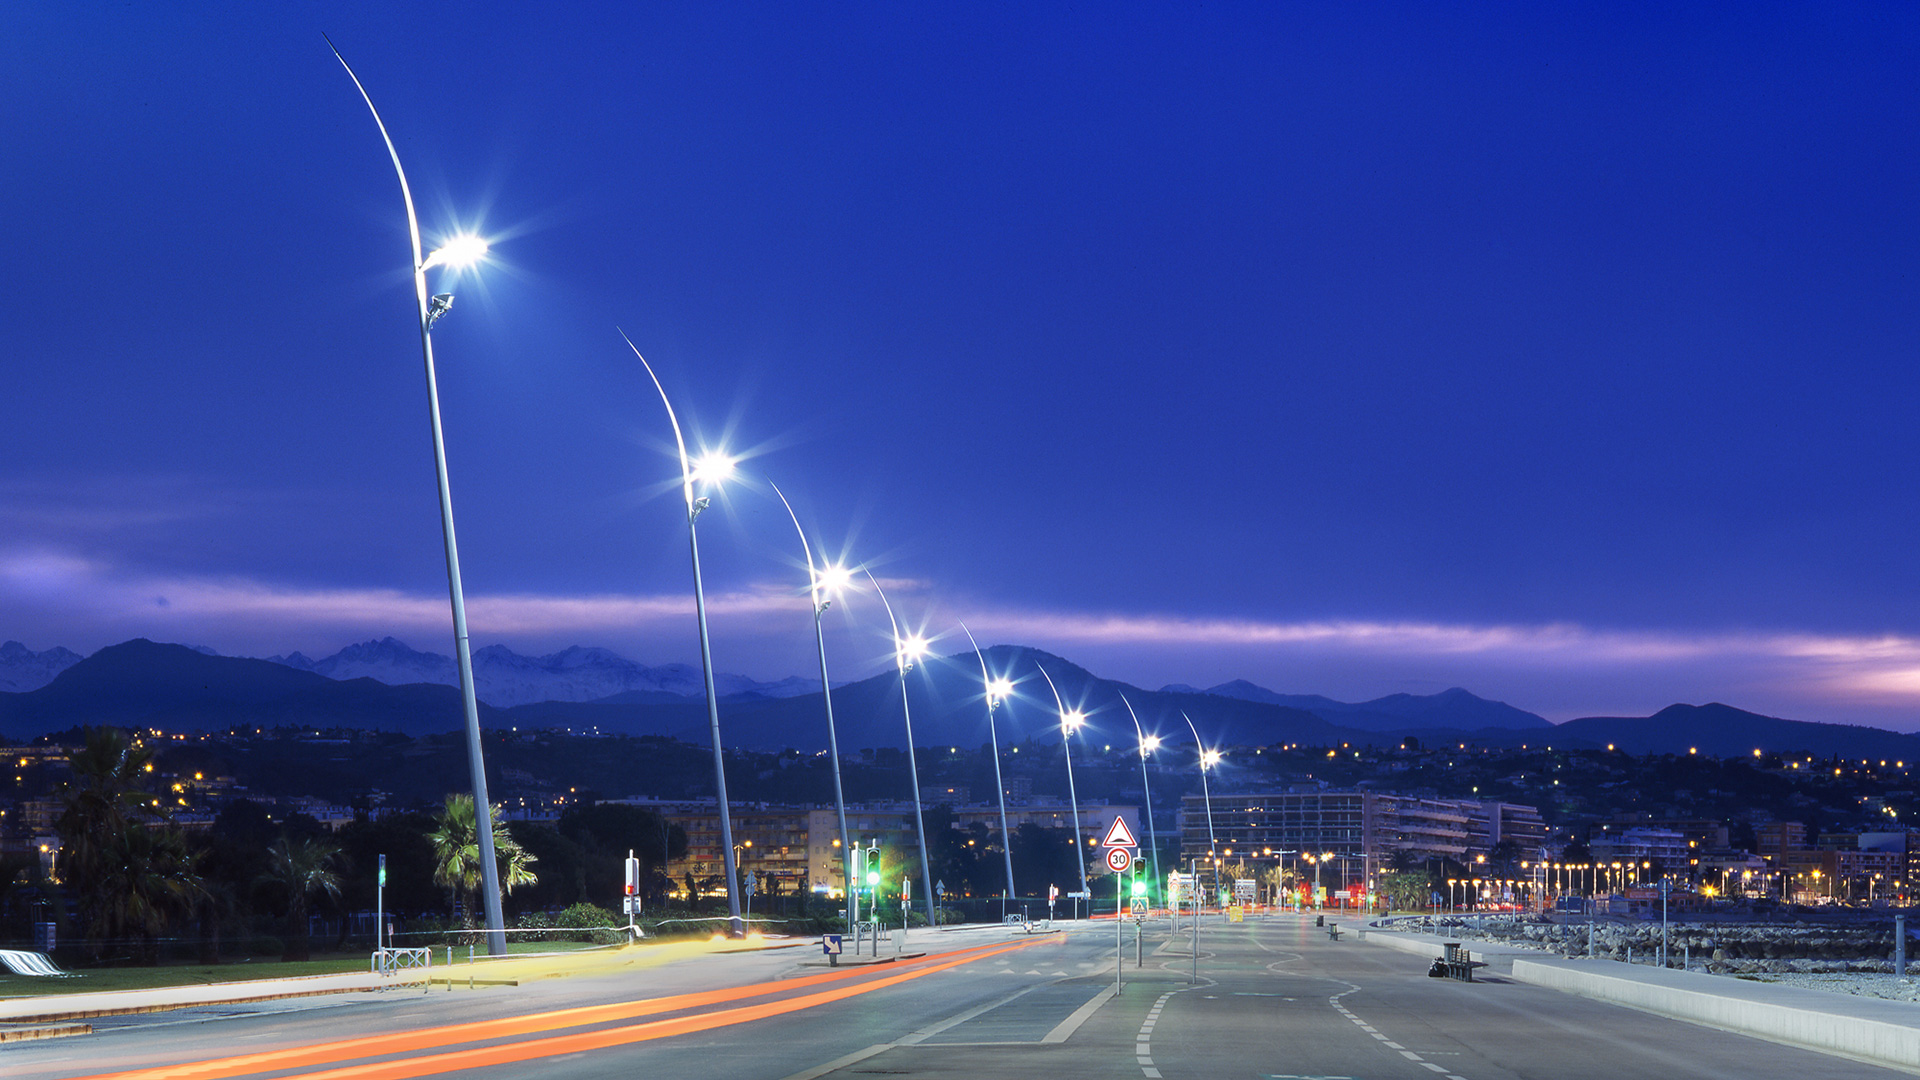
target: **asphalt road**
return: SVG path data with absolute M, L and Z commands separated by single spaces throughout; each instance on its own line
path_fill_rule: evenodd
M 1174 934 L 1165 918 L 1148 925 L 1139 968 L 1127 942 L 1124 991 L 1113 997 L 1114 928 L 1109 921 L 1047 936 L 1014 937 L 998 927 L 931 936 L 925 959 L 856 969 L 810 966 L 811 949 L 713 956 L 691 947 L 513 988 L 371 994 L 191 1010 L 98 1021 L 93 1036 L 0 1045 L 0 1077 L 29 1080 L 122 1074 L 147 1080 L 217 1080 L 228 1077 L 386 1078 L 449 1076 L 496 1078 L 668 1077 L 737 1080 L 862 1080 L 877 1076 L 1077 1080 L 1081 1077 L 1204 1080 L 1455 1078 L 1459 1080 L 1791 1077 L 1795 1080 L 1892 1076 L 1893 1071 L 1660 1018 L 1506 980 L 1463 982 L 1427 978 L 1421 957 L 1353 940 L 1331 941 L 1306 918 L 1277 916 L 1231 925 L 1211 917 L 1202 928 L 1197 984 L 1186 931 Z

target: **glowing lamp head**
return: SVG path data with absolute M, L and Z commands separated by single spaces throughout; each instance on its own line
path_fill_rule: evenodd
M 711 451 L 702 454 L 691 463 L 691 476 L 694 482 L 702 484 L 718 484 L 730 478 L 735 470 L 736 460 L 725 453 Z
M 924 658 L 930 650 L 930 645 L 924 637 L 916 634 L 903 639 L 898 642 L 899 654 L 903 663 L 910 665 Z
M 986 694 L 989 701 L 996 704 L 1010 698 L 1013 694 L 1013 682 L 1009 679 L 1001 677 L 990 679 L 986 684 Z
M 845 566 L 837 564 L 826 564 L 820 570 L 818 576 L 819 588 L 832 595 L 838 595 L 845 592 L 850 586 L 852 582 L 851 572 Z
M 1086 723 L 1086 717 L 1083 712 L 1076 710 L 1062 714 L 1062 726 L 1068 731 L 1073 731 L 1078 729 Z
M 422 266 L 422 270 L 438 266 L 445 266 L 455 270 L 463 270 L 474 266 L 487 256 L 490 246 L 486 239 L 472 234 L 460 234 L 451 238 L 428 256 Z
M 1160 740 L 1158 736 L 1148 735 L 1141 742 L 1141 751 L 1143 756 L 1150 754 L 1158 749 L 1160 744 Z
M 1206 750 L 1202 752 L 1201 761 L 1203 768 L 1210 768 L 1218 764 L 1222 757 L 1221 753 L 1216 750 Z

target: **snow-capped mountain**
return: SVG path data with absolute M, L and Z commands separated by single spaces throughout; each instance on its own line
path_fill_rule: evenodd
M 25 692 L 37 689 L 50 683 L 57 675 L 82 659 L 80 655 L 59 646 L 40 652 L 34 652 L 18 641 L 8 641 L 0 645 L 0 692 Z
M 572 647 L 546 656 L 526 657 L 500 645 L 491 645 L 472 653 L 477 697 L 499 708 L 544 701 L 585 702 L 629 693 L 664 694 L 695 698 L 704 694 L 700 669 L 682 663 L 648 667 L 601 648 Z M 371 678 L 386 684 L 431 683 L 458 685 L 457 668 L 451 656 L 417 651 L 392 637 L 348 646 L 335 654 L 316 661 L 298 653 L 266 659 L 335 679 Z M 715 673 L 716 690 L 724 697 L 751 696 L 782 698 L 817 692 L 819 683 L 794 676 L 768 684 L 744 676 Z

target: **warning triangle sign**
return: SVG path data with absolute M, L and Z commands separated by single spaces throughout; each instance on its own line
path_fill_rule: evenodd
M 1116 816 L 1107 832 L 1102 844 L 1109 847 L 1135 847 L 1139 845 L 1127 825 L 1123 817 Z

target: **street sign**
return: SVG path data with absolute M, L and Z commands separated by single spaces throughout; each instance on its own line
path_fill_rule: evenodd
M 824 955 L 835 956 L 842 953 L 842 935 L 828 934 L 823 937 L 822 945 Z
M 1148 913 L 1148 898 L 1143 896 L 1133 896 L 1130 901 L 1130 914 L 1137 918 L 1144 918 Z
M 1139 846 L 1123 817 L 1117 815 L 1109 828 L 1101 846 L 1130 848 Z
M 1133 860 L 1131 851 L 1125 847 L 1113 847 L 1108 849 L 1106 859 L 1109 869 L 1116 874 L 1126 873 L 1131 867 Z

